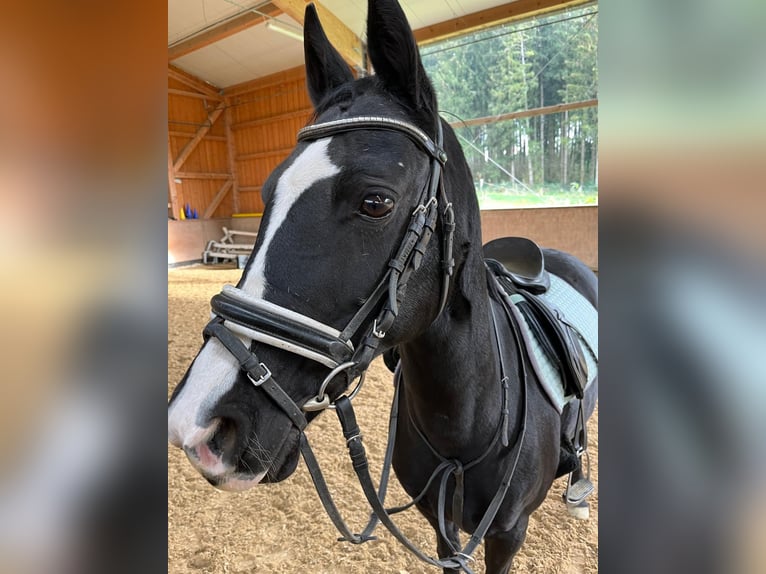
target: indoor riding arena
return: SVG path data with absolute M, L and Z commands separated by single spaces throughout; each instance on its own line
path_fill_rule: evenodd
M 400 0 L 438 97 L 440 115 L 456 133 L 474 180 L 480 208 L 482 243 L 508 236 L 528 237 L 540 245 L 571 253 L 597 274 L 598 171 L 597 150 L 598 81 L 597 76 L 598 2 L 578 0 Z M 261 191 L 272 171 L 293 152 L 297 132 L 312 121 L 314 112 L 304 65 L 303 29 L 306 1 L 168 0 L 168 398 L 187 372 L 203 341 L 203 330 L 211 318 L 211 300 L 225 284 L 236 285 L 257 240 L 265 207 Z M 261 484 L 242 492 L 227 492 L 213 488 L 193 466 L 183 450 L 168 444 L 168 573 L 428 573 L 441 571 L 420 561 L 379 524 L 374 534 L 379 538 L 358 546 L 337 541 L 339 534 L 324 510 L 303 459 L 292 476 L 277 484 Z M 514 559 L 512 571 L 568 574 L 598 572 L 598 408 L 587 423 L 587 449 L 594 492 L 587 498 L 591 513 L 585 521 L 571 516 L 563 500 L 567 477 L 557 478 L 542 505 L 530 516 L 526 539 Z M 364 528 L 371 512 L 350 462 L 336 413 L 326 411 L 307 427 L 306 434 L 342 516 L 354 530 Z M 372 362 L 364 386 L 353 401 L 375 481 L 380 476 L 394 391 L 393 376 L 380 357 Z M 325 34 L 357 78 L 375 72 L 366 51 L 366 0 L 323 0 L 314 3 Z M 436 556 L 436 537 L 427 520 L 414 508 L 393 517 L 404 533 L 430 556 Z M 385 507 L 406 504 L 409 500 L 393 475 Z M 470 568 L 484 573 L 482 544 Z

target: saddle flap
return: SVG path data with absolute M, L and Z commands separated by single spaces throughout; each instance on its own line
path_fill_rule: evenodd
M 540 247 L 530 239 L 522 237 L 505 237 L 492 240 L 483 246 L 483 253 L 485 258 L 497 261 L 503 267 L 505 272 L 516 285 L 536 293 L 543 293 L 550 287 L 550 279 L 544 267 L 544 255 Z

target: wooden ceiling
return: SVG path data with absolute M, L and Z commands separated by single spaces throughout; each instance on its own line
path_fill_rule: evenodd
M 170 64 L 210 84 L 215 88 L 222 89 L 299 66 L 303 63 L 303 47 L 299 40 L 278 33 L 266 26 L 268 20 L 301 35 L 306 0 L 168 0 L 168 60 Z M 509 2 L 502 0 L 401 0 L 402 6 L 415 32 L 416 39 L 422 44 L 552 10 L 585 3 L 590 0 L 516 0 Z M 313 0 L 328 37 L 351 66 L 362 69 L 364 60 L 363 32 L 365 24 L 367 0 Z

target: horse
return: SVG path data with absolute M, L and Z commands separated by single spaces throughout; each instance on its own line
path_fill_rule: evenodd
M 562 441 L 593 413 L 598 385 L 588 385 L 577 409 L 571 403 L 558 411 L 541 388 L 510 322 L 499 320 L 481 242 L 479 207 L 472 176 L 452 128 L 439 117 L 436 95 L 422 64 L 412 30 L 396 0 L 369 0 L 367 26 L 368 54 L 376 74 L 356 78 L 326 36 L 312 4 L 305 9 L 304 42 L 307 89 L 314 108 L 313 122 L 299 133 L 296 149 L 270 175 L 261 190 L 265 207 L 257 242 L 237 285 L 212 298 L 214 317 L 205 330 L 205 342 L 169 400 L 169 441 L 184 450 L 192 465 L 217 489 L 240 491 L 262 482 L 276 483 L 293 474 L 302 453 L 327 511 L 346 539 L 359 544 L 369 538 L 369 528 L 361 535 L 350 532 L 337 514 L 302 430 L 324 410 L 335 409 L 341 419 L 354 467 L 378 519 L 417 556 L 449 572 L 469 571 L 470 552 L 484 539 L 486 573 L 506 573 L 524 540 L 530 514 L 542 503 L 556 476 L 561 475 Z M 376 492 L 369 481 L 360 434 L 350 406 L 371 360 L 382 355 L 395 364 L 397 421 L 388 454 L 399 481 L 436 532 L 437 560 L 404 542 L 382 505 L 383 487 Z M 544 269 L 565 281 L 597 307 L 597 282 L 594 273 L 572 255 L 546 248 Z M 460 530 L 470 534 L 469 551 L 460 547 Z

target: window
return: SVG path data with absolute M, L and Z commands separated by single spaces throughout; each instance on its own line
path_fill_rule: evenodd
M 598 12 L 596 3 L 482 31 L 421 47 L 421 56 L 437 92 L 441 114 L 455 129 L 471 168 L 482 209 L 597 204 L 597 95 L 598 81 L 597 64 Z

